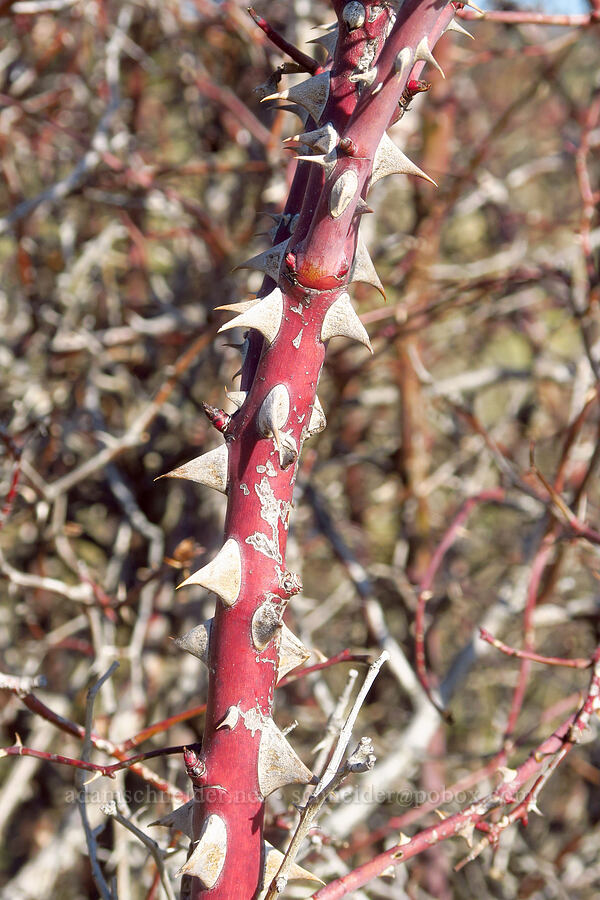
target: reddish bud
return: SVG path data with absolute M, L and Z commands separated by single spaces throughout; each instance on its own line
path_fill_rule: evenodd
M 355 143 L 350 137 L 345 137 L 340 140 L 338 145 L 340 150 L 346 155 L 351 157 L 355 157 L 358 151 Z
M 206 765 L 194 750 L 190 748 L 184 747 L 183 754 L 184 762 L 188 776 L 191 778 L 198 778 L 202 776 L 206 773 Z
M 412 94 L 428 91 L 431 87 L 431 83 L 423 81 L 412 79 L 408 81 L 407 86 L 408 91 Z
M 231 420 L 231 416 L 225 413 L 222 409 L 218 409 L 208 404 L 203 402 L 202 405 L 204 412 L 211 423 L 221 434 L 226 434 Z

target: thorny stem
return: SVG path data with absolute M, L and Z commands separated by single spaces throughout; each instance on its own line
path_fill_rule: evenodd
M 109 776 L 127 766 L 149 777 L 139 761 L 182 751 L 193 789 L 192 846 L 182 888 L 184 897 L 255 898 L 265 888 L 264 801 L 270 791 L 294 782 L 314 784 L 316 780 L 288 746 L 271 718 L 275 686 L 342 661 L 363 659 L 346 651 L 281 681 L 281 667 L 291 643 L 299 659 L 305 654 L 281 628 L 286 605 L 302 585 L 285 567 L 286 539 L 297 465 L 304 440 L 320 429 L 316 390 L 328 341 L 340 335 L 371 344 L 344 291 L 352 281 L 363 280 L 383 290 L 358 241 L 358 227 L 369 187 L 374 182 L 385 129 L 398 118 L 398 102 L 418 90 L 424 64 L 438 67 L 430 51 L 458 10 L 467 19 L 462 2 L 407 0 L 394 15 L 395 5 L 333 1 L 339 33 L 325 67 L 300 51 L 251 9 L 250 14 L 269 39 L 295 62 L 279 71 L 310 71 L 315 94 L 287 92 L 278 98 L 306 107 L 306 134 L 299 135 L 300 157 L 284 214 L 275 229 L 277 246 L 255 266 L 267 274 L 256 304 L 238 304 L 236 326 L 252 329 L 246 341 L 239 412 L 231 417 L 214 408 L 211 421 L 226 439 L 218 455 L 184 475 L 228 493 L 224 546 L 214 561 L 188 579 L 221 597 L 211 626 L 205 628 L 205 661 L 209 669 L 209 702 L 153 725 L 118 746 L 92 732 L 94 699 L 116 664 L 89 689 L 85 729 L 55 714 L 29 693 L 32 683 L 6 681 L 3 686 L 20 694 L 29 708 L 83 741 L 81 761 L 16 745 L 3 754 L 36 756 Z M 549 557 L 563 529 L 558 522 L 548 528 L 534 562 L 525 615 L 525 650 L 514 650 L 482 630 L 482 637 L 502 651 L 524 660 L 507 729 L 510 736 L 520 710 L 530 661 L 594 669 L 585 703 L 518 770 L 504 770 L 502 783 L 490 795 L 317 892 L 320 899 L 344 896 L 387 868 L 458 832 L 470 840 L 474 828 L 485 834 L 467 860 L 496 842 L 507 825 L 526 820 L 548 778 L 574 745 L 600 705 L 600 647 L 591 661 L 547 658 L 533 652 L 532 616 Z M 358 711 L 387 654 L 372 664 L 324 773 L 302 811 L 301 822 L 267 899 L 274 898 L 285 886 L 296 851 L 326 798 L 349 774 L 368 769 L 375 761 L 368 738 L 342 766 Z M 186 352 L 156 398 L 112 447 L 105 447 L 84 465 L 47 486 L 36 480 L 35 487 L 51 502 L 143 439 L 145 431 L 195 355 L 215 334 L 207 332 Z M 6 228 L 46 200 L 53 202 L 79 184 L 102 160 L 128 183 L 151 187 L 153 178 L 133 171 L 94 144 L 69 178 L 16 209 L 0 226 Z M 504 490 L 498 489 L 468 500 L 458 513 L 421 581 L 417 614 L 417 666 L 422 683 L 430 694 L 424 651 L 424 607 L 441 562 L 474 504 L 483 500 L 504 501 Z M 171 747 L 123 759 L 125 750 L 202 711 L 207 715 L 202 747 Z M 576 161 L 584 209 L 581 232 L 590 285 L 593 279 L 590 232 L 595 200 L 586 166 L 591 128 L 598 122 L 598 100 L 590 111 Z M 239 117 L 259 142 L 270 148 L 272 135 L 232 93 L 213 84 L 203 73 L 195 73 L 195 88 Z M 105 134 L 118 104 L 118 59 L 134 9 L 125 6 L 107 52 L 107 79 L 112 97 L 95 137 Z M 194 202 L 178 196 L 181 206 L 196 213 L 214 260 L 221 262 L 231 249 L 229 241 Z M 600 544 L 600 534 L 581 523 L 560 495 L 560 476 L 553 486 L 534 470 L 574 535 Z M 504 13 L 489 16 L 499 21 L 592 24 L 600 14 L 599 0 L 592 0 L 589 17 L 557 17 Z M 80 806 L 95 880 L 103 899 L 115 897 L 98 868 L 96 834 L 89 826 L 81 777 Z M 114 619 L 111 599 L 78 566 L 75 571 L 83 583 L 65 594 L 91 604 L 93 596 Z M 168 897 L 174 896 L 164 876 L 164 852 L 112 806 L 105 811 L 139 837 L 154 856 Z M 388 147 L 383 173 L 421 174 Z M 483 820 L 491 810 L 517 802 L 518 790 L 535 777 L 532 787 L 498 823 Z M 122 759 L 107 767 L 88 761 L 94 746 Z M 0 526 L 16 494 L 19 468 L 17 455 Z M 67 586 L 48 578 L 26 582 L 15 583 L 65 592 Z M 20 576 L 0 559 L 3 570 L 16 580 Z M 587 335 L 582 329 L 590 361 L 597 374 Z M 507 743 L 494 760 L 507 758 Z
M 370 347 L 368 336 L 350 305 L 346 289 L 350 281 L 363 280 L 381 288 L 365 249 L 357 243 L 360 219 L 367 206 L 364 201 L 370 182 L 390 172 L 422 173 L 383 138 L 409 79 L 416 83 L 425 64 L 436 65 L 430 51 L 461 5 L 431 0 L 408 0 L 394 16 L 388 5 L 333 2 L 338 21 L 337 47 L 323 70 L 306 64 L 315 73 L 313 80 L 274 96 L 306 107 L 311 117 L 299 139 L 305 159 L 299 162 L 282 219 L 275 230 L 275 248 L 247 263 L 267 274 L 257 302 L 230 308 L 240 315 L 225 327 L 250 327 L 242 373 L 239 411 L 230 417 L 213 408 L 207 413 L 226 441 L 209 463 L 202 457 L 175 473 L 226 491 L 228 499 L 223 547 L 215 559 L 187 580 L 214 591 L 221 599 L 199 650 L 210 670 L 202 752 L 187 756 L 187 767 L 194 786 L 192 854 L 183 868 L 182 892 L 194 900 L 207 894 L 216 900 L 257 897 L 264 877 L 262 827 L 265 796 L 287 783 L 312 781 L 311 775 L 272 722 L 272 706 L 279 659 L 286 652 L 279 626 L 287 603 L 300 586 L 298 577 L 284 569 L 287 530 L 298 459 L 305 439 L 322 427 L 315 394 L 328 341 L 337 335 L 354 338 Z M 323 784 L 336 774 L 351 731 L 344 730 Z M 261 19 L 260 26 L 282 48 L 282 42 Z M 295 48 L 287 47 L 294 61 L 303 65 Z

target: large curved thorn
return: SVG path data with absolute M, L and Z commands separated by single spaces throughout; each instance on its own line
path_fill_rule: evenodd
M 233 606 L 238 598 L 241 587 L 241 558 L 239 546 L 235 539 L 229 537 L 215 558 L 205 566 L 191 575 L 177 587 L 182 587 L 197 584 L 217 594 L 227 606 Z
M 261 102 L 278 99 L 287 100 L 300 105 L 306 109 L 315 121 L 319 121 L 324 110 L 329 96 L 330 72 L 323 72 L 305 81 L 283 91 L 269 95 L 263 98 Z
M 270 885 L 277 874 L 284 859 L 284 854 L 265 841 L 264 843 L 265 851 L 265 862 L 263 882 L 263 889 L 258 896 L 257 900 L 264 900 Z M 289 871 L 288 878 L 291 881 L 304 881 L 321 884 L 325 884 L 322 880 L 299 865 L 294 863 Z
M 341 336 L 356 340 L 363 344 L 373 353 L 369 337 L 350 301 L 348 293 L 343 293 L 329 308 L 324 318 L 321 331 L 321 340 L 324 342 L 336 336 Z
M 228 449 L 226 443 L 194 459 L 159 477 L 159 478 L 175 478 L 186 479 L 215 489 L 226 494 L 228 473 Z
M 215 310 L 220 311 L 227 311 L 239 314 L 246 312 L 258 304 L 261 298 L 252 298 L 244 301 L 234 302 L 236 303 L 226 304 L 215 307 Z
M 338 38 L 338 30 L 337 27 L 322 35 L 307 42 L 310 43 L 315 43 L 324 47 L 329 56 L 333 58 L 334 56 Z
M 467 30 L 458 22 L 453 18 L 445 29 L 445 32 L 453 31 L 466 36 L 473 40 L 475 39 L 473 35 Z
M 401 151 L 394 143 L 387 133 L 384 133 L 376 152 L 374 158 L 370 182 L 370 188 L 382 178 L 394 174 L 406 174 L 420 177 L 437 187 L 436 183 Z
M 281 627 L 281 635 L 279 651 L 278 681 L 282 679 L 286 674 L 304 663 L 310 656 L 310 652 L 300 640 L 284 623 Z
M 175 875 L 189 874 L 199 879 L 204 889 L 209 890 L 213 888 L 217 882 L 224 866 L 227 853 L 227 830 L 225 822 L 219 815 L 213 813 L 204 821 L 199 839 L 190 857 Z
M 370 284 L 377 289 L 385 300 L 386 296 L 382 283 L 376 271 L 365 243 L 360 235 L 359 235 L 350 276 L 350 283 L 355 282 L 361 282 Z
M 155 821 L 150 823 L 150 827 L 159 826 L 171 828 L 180 831 L 191 839 L 192 837 L 192 815 L 194 800 L 192 799 L 187 802 L 183 805 L 169 812 Z
M 332 151 L 336 147 L 339 142 L 339 135 L 334 127 L 331 123 L 327 123 L 318 129 L 308 132 L 300 133 L 286 139 L 284 142 L 296 142 L 304 144 L 312 149 L 318 150 L 326 154 Z
M 445 75 L 441 67 L 433 55 L 429 46 L 426 35 L 423 37 L 417 46 L 415 53 L 415 61 L 422 60 L 433 66 L 441 75 L 445 80 Z
M 246 268 L 259 270 L 270 276 L 276 283 L 279 279 L 279 274 L 282 262 L 286 254 L 288 239 L 268 249 L 244 262 L 237 265 L 236 269 Z
M 298 783 L 306 784 L 312 781 L 313 777 L 312 772 L 306 767 L 272 719 L 267 719 L 263 726 L 260 741 L 258 757 L 258 779 L 260 792 L 264 798 L 277 789 L 289 784 Z
M 269 344 L 275 339 L 280 327 L 283 315 L 283 296 L 280 288 L 275 288 L 270 294 L 260 300 L 260 303 L 228 322 L 219 329 L 219 333 L 238 327 L 254 328 L 261 332 Z

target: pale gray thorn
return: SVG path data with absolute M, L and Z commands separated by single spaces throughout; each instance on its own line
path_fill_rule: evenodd
M 321 45 L 326 51 L 328 55 L 332 58 L 334 57 L 338 39 L 338 31 L 337 28 L 329 32 L 307 42 Z
M 280 268 L 286 252 L 288 241 L 285 240 L 242 263 L 237 265 L 235 269 L 247 268 L 259 270 L 270 276 L 276 283 L 279 278 Z
M 355 256 L 351 271 L 350 282 L 360 282 L 369 284 L 376 288 L 382 295 L 385 301 L 385 292 L 381 281 L 376 271 L 365 243 L 359 233 L 356 249 Z
M 284 623 L 281 627 L 281 634 L 279 650 L 279 654 L 278 675 L 277 680 L 279 681 L 289 672 L 303 664 L 310 656 L 310 652 L 300 640 Z
M 339 142 L 339 134 L 331 123 L 327 123 L 318 129 L 309 132 L 299 133 L 285 140 L 288 142 L 300 142 L 312 149 L 321 151 L 322 153 L 327 154 L 334 150 Z
M 276 93 L 266 96 L 261 102 L 269 100 L 289 100 L 304 107 L 316 122 L 319 121 L 324 110 L 329 96 L 330 82 L 330 72 L 323 72 L 305 81 L 291 87 L 281 92 Z
M 216 727 L 215 731 L 223 728 L 227 728 L 230 730 L 234 729 L 240 717 L 240 711 L 238 706 L 230 706 L 227 710 L 225 715 Z
M 453 18 L 445 29 L 445 32 L 453 31 L 466 36 L 473 40 L 475 39 L 473 35 L 458 22 Z
M 355 211 L 355 215 L 359 215 L 370 214 L 374 212 L 374 211 L 366 202 L 362 197 L 359 197 L 356 206 Z
M 206 665 L 208 665 L 208 658 L 210 634 L 213 620 L 209 619 L 195 627 L 180 637 L 175 639 L 175 645 L 199 659 Z
M 406 46 L 397 54 L 395 62 L 395 70 L 401 82 L 407 77 L 413 65 L 414 61 L 414 51 L 408 46 Z
M 247 311 L 258 304 L 261 298 L 252 298 L 230 304 L 226 304 L 215 307 L 215 311 L 228 311 L 240 314 Z
M 228 467 L 228 449 L 225 443 L 218 447 L 159 477 L 164 478 L 175 478 L 186 479 L 210 487 L 223 493 L 227 491 Z
M 169 812 L 153 822 L 149 823 L 150 827 L 159 826 L 171 828 L 180 831 L 192 840 L 192 816 L 194 801 L 195 800 L 191 799 L 183 805 Z
M 436 183 L 401 151 L 394 143 L 387 133 L 384 133 L 379 144 L 374 157 L 370 183 L 370 187 L 382 178 L 394 174 L 405 174 L 420 177 L 437 187 Z
M 325 172 L 325 178 L 328 178 L 335 166 L 337 161 L 337 152 L 335 149 L 328 154 L 312 155 L 299 155 L 294 158 L 298 161 L 304 161 L 317 164 L 323 167 Z
M 227 853 L 227 830 L 225 822 L 222 817 L 214 813 L 206 818 L 203 824 L 199 839 L 192 854 L 178 871 L 175 876 L 186 874 L 197 877 L 205 890 L 211 890 L 217 882 L 223 869 Z
M 242 407 L 247 397 L 247 391 L 228 391 L 226 388 L 226 398 L 232 403 L 239 409 Z
M 315 396 L 307 431 L 307 438 L 308 438 L 323 431 L 326 426 L 326 418 L 318 396 Z
M 264 722 L 261 734 L 258 756 L 258 774 L 259 790 L 264 798 L 274 791 L 289 784 L 311 782 L 313 777 L 312 772 L 306 767 L 272 719 L 268 719 Z
M 321 332 L 321 340 L 324 342 L 336 336 L 341 336 L 356 340 L 363 344 L 373 353 L 369 337 L 357 314 L 353 308 L 348 293 L 343 293 L 328 309 L 323 321 Z
M 290 399 L 288 390 L 284 384 L 277 384 L 271 389 L 262 402 L 258 415 L 258 427 L 260 432 L 263 437 L 269 437 L 273 436 L 277 439 L 280 429 L 282 429 L 286 423 L 290 412 Z
M 279 332 L 283 315 L 283 296 L 281 291 L 277 286 L 270 294 L 260 299 L 260 302 L 221 327 L 218 333 L 238 327 L 249 328 L 254 328 L 261 332 L 270 345 Z
M 336 180 L 331 189 L 329 200 L 329 210 L 332 218 L 338 218 L 343 214 L 356 195 L 358 190 L 358 177 L 356 173 L 353 169 L 346 169 Z
M 237 600 L 241 589 L 241 556 L 239 546 L 235 539 L 229 537 L 215 558 L 205 566 L 193 574 L 177 587 L 181 587 L 197 584 L 218 595 L 227 606 L 233 606 Z
M 265 841 L 264 843 L 265 851 L 265 859 L 263 881 L 263 887 L 256 900 L 265 900 L 269 887 L 279 870 L 284 859 L 284 854 Z M 293 863 L 286 877 L 291 881 L 305 881 L 320 884 L 326 884 L 321 879 L 296 863 Z
M 433 66 L 441 75 L 445 80 L 445 75 L 441 67 L 431 52 L 426 36 L 423 36 L 415 51 L 414 61 L 421 60 Z
M 290 466 L 295 463 L 298 458 L 298 450 L 295 438 L 291 433 L 281 432 L 280 435 L 278 445 L 280 464 L 282 470 L 286 470 Z

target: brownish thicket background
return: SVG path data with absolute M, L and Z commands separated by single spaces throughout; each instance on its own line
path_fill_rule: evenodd
M 304 592 L 290 604 L 289 624 L 320 657 L 345 649 L 375 654 L 385 641 L 393 654 L 361 715 L 360 730 L 374 739 L 379 766 L 357 785 L 381 801 L 334 804 L 310 850 L 310 868 L 328 880 L 436 816 L 427 811 L 415 822 L 398 819 L 423 798 L 452 811 L 499 780 L 490 772 L 460 795 L 452 785 L 488 763 L 501 746 L 521 665 L 478 639 L 480 623 L 511 645 L 524 645 L 523 608 L 544 537 L 548 545 L 533 621 L 535 650 L 549 656 L 586 657 L 598 643 L 598 549 L 572 529 L 529 463 L 532 443 L 538 467 L 580 519 L 600 527 L 597 459 L 600 452 L 597 219 L 600 77 L 597 31 L 481 23 L 469 25 L 477 41 L 446 35 L 436 50 L 448 81 L 431 72 L 432 90 L 418 99 L 392 132 L 398 144 L 439 183 L 439 190 L 407 178 L 388 179 L 373 190 L 362 229 L 387 292 L 386 305 L 372 289 L 356 285 L 353 293 L 376 352 L 336 340 L 329 351 L 319 391 L 329 425 L 303 452 L 288 564 L 303 573 Z M 224 318 L 213 307 L 245 297 L 260 282 L 231 268 L 265 247 L 266 213 L 280 210 L 293 165 L 280 140 L 298 129 L 298 119 L 260 106 L 255 90 L 282 61 L 239 3 L 82 1 L 46 13 L 36 3 L 0 3 L 0 122 L 1 496 L 7 498 L 0 535 L 0 669 L 6 674 L 46 678 L 32 693 L 57 713 L 82 725 L 87 685 L 116 659 L 121 666 L 97 697 L 94 728 L 127 756 L 136 750 L 125 742 L 143 728 L 203 703 L 206 676 L 198 661 L 179 652 L 171 640 L 211 614 L 211 600 L 199 587 L 175 594 L 175 584 L 220 545 L 224 499 L 190 484 L 153 479 L 216 443 L 200 404 L 224 405 L 224 385 L 235 390 L 239 354 L 214 335 Z M 600 752 L 594 735 L 567 760 L 540 797 L 544 816 L 504 835 L 499 850 L 453 871 L 470 850 L 462 839 L 441 845 L 355 897 L 482 897 L 591 898 L 599 895 Z M 75 770 L 40 759 L 10 758 L 0 764 L 2 900 L 48 897 L 81 900 L 95 896 L 77 804 Z M 121 794 L 123 812 L 143 828 L 171 807 L 167 786 L 188 791 L 180 756 L 149 761 L 163 785 L 131 773 L 90 783 L 89 817 L 99 831 L 98 859 L 123 900 L 160 896 L 154 864 L 137 838 L 100 812 L 100 799 Z M 535 665 L 531 668 L 509 762 L 518 764 L 575 706 L 589 673 Z M 438 568 L 428 609 L 427 659 L 454 721 L 442 724 L 403 662 L 414 660 L 414 615 L 418 586 L 462 502 L 498 485 L 506 490 L 504 504 L 476 504 Z M 292 740 L 308 764 L 348 672 L 346 663 L 296 681 L 278 692 L 276 718 L 281 726 L 298 721 Z M 78 758 L 82 742 L 31 712 L 14 692 L 2 696 L 0 741 Z M 332 15 L 325 3 L 265 4 L 270 21 L 302 47 Z M 148 737 L 142 751 L 201 738 L 202 716 L 194 715 Z M 285 797 L 270 803 L 269 836 L 279 846 L 293 817 Z M 182 863 L 185 840 L 173 838 L 172 870 Z M 9 488 L 17 466 L 21 474 L 14 503 Z M 107 752 L 93 751 L 95 762 L 115 762 Z M 148 829 L 166 847 L 168 833 Z

